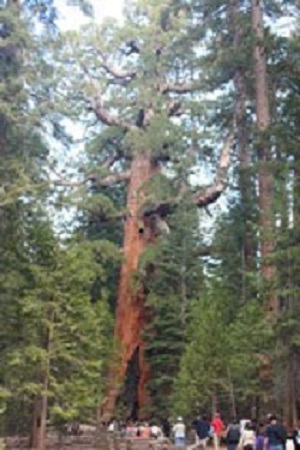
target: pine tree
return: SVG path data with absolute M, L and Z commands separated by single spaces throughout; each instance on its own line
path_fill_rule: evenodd
M 8 376 L 5 386 L 11 397 L 13 403 L 23 400 L 29 409 L 33 407 L 33 416 L 31 446 L 41 449 L 46 446 L 46 422 L 49 418 L 53 424 L 83 418 L 94 417 L 97 403 L 103 389 L 101 381 L 107 351 L 109 347 L 109 334 L 111 322 L 104 291 L 102 297 L 95 303 L 91 303 L 90 290 L 96 276 L 100 277 L 101 281 L 106 281 L 106 272 L 104 268 L 106 261 L 116 257 L 118 253 L 113 245 L 104 241 L 91 243 L 85 242 L 73 242 L 61 249 L 54 236 L 48 219 L 36 211 L 27 223 L 26 251 L 24 265 L 27 283 L 17 303 L 22 327 L 20 334 L 23 338 L 13 347 L 9 347 L 5 354 Z
M 192 318 L 191 303 L 201 290 L 203 283 L 203 240 L 199 228 L 199 213 L 186 200 L 169 216 L 170 234 L 161 239 L 144 253 L 141 264 L 145 271 L 145 283 L 147 295 L 147 306 L 151 320 L 145 330 L 146 359 L 149 364 L 151 376 L 146 388 L 150 393 L 151 404 L 149 408 L 153 417 L 169 417 L 173 411 L 173 401 L 174 381 L 178 373 L 181 356 L 185 346 L 187 328 Z

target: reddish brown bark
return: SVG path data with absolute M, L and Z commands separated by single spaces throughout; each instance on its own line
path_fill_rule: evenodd
M 270 110 L 268 97 L 267 74 L 266 58 L 263 44 L 264 34 L 261 3 L 261 0 L 252 0 L 252 27 L 255 43 L 253 54 L 254 62 L 256 102 L 256 110 L 257 126 L 259 134 L 258 155 L 258 160 L 259 168 L 258 173 L 259 195 L 260 227 L 261 273 L 263 282 L 266 289 L 266 298 L 265 302 L 266 316 L 270 318 L 277 317 L 279 310 L 279 303 L 274 286 L 276 278 L 276 265 L 269 260 L 275 249 L 272 208 L 273 210 L 273 179 L 270 167 L 271 157 L 267 134 L 270 126 Z
M 148 396 L 146 390 L 146 385 L 149 378 L 149 368 L 144 358 L 144 345 L 142 333 L 147 321 L 147 317 L 144 305 L 144 295 L 143 288 L 134 282 L 134 275 L 138 272 L 139 260 L 145 248 L 153 239 L 152 233 L 145 220 L 141 216 L 141 208 L 145 199 L 143 189 L 145 185 L 158 170 L 158 165 L 152 162 L 149 156 L 144 153 L 133 157 L 131 165 L 131 175 L 128 186 L 127 197 L 127 206 L 128 214 L 124 228 L 124 240 L 123 249 L 124 259 L 121 269 L 116 313 L 115 338 L 120 347 L 119 359 L 110 373 L 109 385 L 106 398 L 101 411 L 102 419 L 107 420 L 112 416 L 119 393 L 121 385 L 124 380 L 129 362 L 137 348 L 139 352 L 139 374 L 138 397 L 139 410 L 142 411 L 148 401 Z
M 253 199 L 253 187 L 250 173 L 251 159 L 248 142 L 247 125 L 247 113 L 246 109 L 247 95 L 245 67 L 241 64 L 236 67 L 234 76 L 235 100 L 236 135 L 238 152 L 239 166 L 239 183 L 241 198 L 241 208 L 243 219 L 244 234 L 243 239 L 243 259 L 242 264 L 244 276 L 243 277 L 243 300 L 246 301 L 251 295 L 246 278 L 249 273 L 254 270 L 255 250 L 255 246 L 253 240 L 252 219 L 251 214 Z M 233 44 L 234 50 L 237 54 L 241 54 L 244 50 L 244 46 L 245 32 L 242 27 L 241 19 L 240 4 L 239 0 L 231 0 L 230 16 L 233 27 L 234 40 Z

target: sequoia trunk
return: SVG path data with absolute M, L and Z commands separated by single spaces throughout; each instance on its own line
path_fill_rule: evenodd
M 145 200 L 145 194 L 144 189 L 145 185 L 158 170 L 158 166 L 146 153 L 134 156 L 131 165 L 131 176 L 128 184 L 127 199 L 127 216 L 124 228 L 123 261 L 121 268 L 116 314 L 115 331 L 115 339 L 119 347 L 118 358 L 110 374 L 108 392 L 102 407 L 101 416 L 103 420 L 108 420 L 113 414 L 122 383 L 125 377 L 128 365 L 136 350 L 138 350 L 139 377 L 138 394 L 138 403 L 139 411 L 143 410 L 148 400 L 146 385 L 149 378 L 149 368 L 144 358 L 143 332 L 147 318 L 143 288 L 138 281 L 138 274 L 139 260 L 145 248 L 153 239 L 151 230 L 142 214 L 142 207 Z
M 262 13 L 262 9 L 260 0 L 252 0 L 252 28 L 255 41 L 254 52 L 255 91 L 256 93 L 256 108 L 257 126 L 259 134 L 258 151 L 258 161 L 259 169 L 258 174 L 259 196 L 260 229 L 261 259 L 261 272 L 262 278 L 266 292 L 265 302 L 266 316 L 270 318 L 276 318 L 279 312 L 279 304 L 278 297 L 275 290 L 276 272 L 276 267 L 274 263 L 270 261 L 275 249 L 274 232 L 273 228 L 274 224 L 272 211 L 273 209 L 273 179 L 270 166 L 271 160 L 268 132 L 270 125 L 270 112 L 268 96 L 266 59 L 263 42 L 264 36 Z

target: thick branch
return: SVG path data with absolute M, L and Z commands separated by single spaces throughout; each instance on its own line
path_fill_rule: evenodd
M 116 67 L 110 64 L 107 59 L 107 56 L 102 53 L 98 48 L 97 50 L 98 54 L 100 55 L 102 60 L 101 65 L 101 67 L 105 69 L 107 73 L 117 79 L 133 79 L 137 75 L 137 71 L 135 70 L 127 71 Z
M 125 121 L 117 117 L 112 116 L 107 110 L 103 108 L 101 104 L 95 99 L 92 103 L 92 108 L 98 120 L 99 120 L 104 124 L 108 126 L 118 126 L 126 130 L 130 130 L 134 128 L 132 125 Z
M 81 187 L 85 185 L 90 182 L 95 186 L 100 187 L 108 187 L 124 181 L 128 181 L 131 174 L 130 170 L 119 173 L 111 173 L 101 179 L 97 174 L 93 173 L 88 174 L 84 179 L 80 180 L 74 180 L 74 181 L 61 178 L 57 173 L 58 180 L 54 181 L 55 185 L 59 186 L 68 187 Z M 101 168 L 104 168 L 104 165 L 101 165 Z
M 109 169 L 120 157 L 120 155 L 116 153 L 114 153 L 105 160 L 100 166 L 101 169 Z
M 227 174 L 229 166 L 230 160 L 230 152 L 233 144 L 234 138 L 234 134 L 232 131 L 227 138 L 224 144 L 221 154 L 219 164 L 216 175 L 215 183 L 212 185 L 196 193 L 193 197 L 193 203 L 199 207 L 203 207 L 208 205 L 216 201 L 220 196 L 227 186 Z
M 176 84 L 168 83 L 162 86 L 161 87 L 160 92 L 163 94 L 169 93 L 186 94 L 194 91 L 198 89 L 199 89 L 199 85 L 195 84 L 184 84 L 186 83 L 180 84 Z
M 97 118 L 104 124 L 108 126 L 118 126 L 126 130 L 130 130 L 135 128 L 134 126 L 127 122 L 117 117 L 113 116 L 104 108 L 103 109 L 103 104 L 100 93 L 101 92 L 100 87 L 95 80 L 91 80 L 92 85 L 95 89 L 95 96 L 90 100 L 91 108 L 94 112 Z
M 129 130 L 134 128 L 132 125 L 125 121 L 117 117 L 112 116 L 111 114 L 98 103 L 96 102 L 92 102 L 92 108 L 98 120 L 99 120 L 104 124 L 108 126 L 118 126 L 126 130 Z
M 93 180 L 97 186 L 102 187 L 108 187 L 124 181 L 128 181 L 129 180 L 131 175 L 131 171 L 130 170 L 119 173 L 112 173 L 105 177 L 101 179 L 96 177 Z
M 131 71 L 127 71 L 114 67 L 104 60 L 102 63 L 102 67 L 106 70 L 107 73 L 111 75 L 115 78 L 120 80 L 128 79 L 132 79 L 136 77 L 137 73 L 137 72 L 133 70 Z
M 215 183 L 212 185 L 194 194 L 191 202 L 199 207 L 204 207 L 216 201 L 225 189 L 227 185 L 227 175 L 230 159 L 230 151 L 233 144 L 234 134 L 232 131 L 225 141 L 223 149 L 221 153 L 219 164 L 217 171 Z M 167 217 L 178 204 L 186 193 L 187 191 L 187 185 L 182 182 L 177 196 L 163 202 L 153 205 L 145 206 L 143 213 L 146 216 L 150 216 L 154 214 L 158 214 L 162 217 Z

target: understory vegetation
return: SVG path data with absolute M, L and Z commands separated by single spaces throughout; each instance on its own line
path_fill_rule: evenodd
M 300 310 L 300 174 L 299 7 L 296 1 L 180 0 L 127 0 L 123 21 L 91 17 L 91 7 L 84 2 L 77 2 L 88 22 L 80 28 L 62 32 L 59 7 L 48 0 L 7 0 L 0 9 L 0 434 L 30 436 L 32 445 L 42 449 L 48 423 L 58 428 L 73 421 L 95 423 L 97 414 L 106 418 L 169 417 L 179 414 L 189 418 L 200 411 L 220 410 L 226 417 L 248 415 L 256 418 L 275 409 L 291 427 L 300 415 L 300 330 L 298 321 Z

